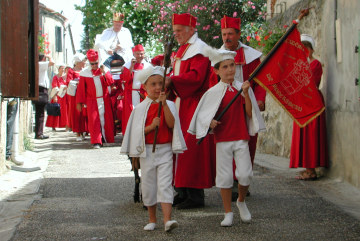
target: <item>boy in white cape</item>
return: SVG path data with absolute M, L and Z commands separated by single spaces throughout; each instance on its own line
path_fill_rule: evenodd
M 122 145 L 121 153 L 129 155 L 131 157 L 140 157 L 142 194 L 144 205 L 147 206 L 149 215 L 149 222 L 143 229 L 151 232 L 156 226 L 156 212 L 157 202 L 161 203 L 165 227 L 165 231 L 169 231 L 177 227 L 178 223 L 174 220 L 171 220 L 171 214 L 173 199 L 173 189 L 172 185 L 173 175 L 173 153 L 181 153 L 187 148 L 181 131 L 179 119 L 174 102 L 166 100 L 165 92 L 161 92 L 164 70 L 164 68 L 159 66 L 150 66 L 136 73 L 134 77 L 141 81 L 148 95 L 143 101 L 134 108 L 129 119 Z M 158 126 L 158 132 L 156 149 L 154 153 L 152 151 L 155 130 Z M 160 100 L 162 103 L 162 110 L 160 118 L 157 115 Z
M 204 137 L 207 133 L 209 128 L 213 129 L 216 145 L 216 186 L 221 189 L 221 194 L 225 211 L 225 217 L 220 226 L 232 226 L 233 220 L 233 213 L 231 209 L 231 200 L 233 181 L 233 158 L 235 161 L 236 166 L 235 175 L 239 182 L 238 189 L 239 196 L 237 202 L 237 206 L 240 213 L 240 217 L 243 222 L 251 222 L 251 215 L 245 203 L 245 198 L 253 173 L 248 144 L 251 135 L 255 135 L 260 130 L 264 130 L 265 126 L 262 118 L 249 82 L 240 83 L 234 79 L 235 73 L 235 63 L 234 59 L 236 52 L 224 50 L 209 49 L 209 56 L 216 74 L 220 76 L 221 80 L 204 94 L 199 103 L 191 121 L 188 132 L 195 135 L 197 139 Z M 216 121 L 215 118 L 227 105 L 240 89 L 244 91 L 235 101 L 224 115 L 220 121 Z

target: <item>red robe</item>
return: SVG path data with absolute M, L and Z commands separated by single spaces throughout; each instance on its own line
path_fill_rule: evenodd
M 123 99 L 122 124 L 122 134 L 125 135 L 126 128 L 128 121 L 129 118 L 133 109 L 132 99 L 133 83 L 134 72 L 131 73 L 129 69 L 125 67 L 124 67 L 121 75 L 120 78 L 124 83 L 124 89 L 123 93 L 124 97 Z M 146 91 L 142 88 L 141 89 L 140 87 L 139 92 L 145 95 Z M 134 66 L 134 70 L 143 69 L 141 68 L 135 68 Z
M 114 85 L 116 86 L 116 90 L 112 89 L 111 92 L 110 96 L 111 100 L 111 104 L 113 113 L 114 120 L 117 120 L 120 124 L 122 120 L 123 102 L 123 100 L 118 98 L 124 97 L 123 96 L 123 88 L 121 79 L 117 79 L 113 78 L 114 80 Z
M 76 99 L 76 103 L 87 104 L 87 110 L 89 130 L 92 144 L 102 144 L 102 137 L 109 143 L 114 142 L 114 127 L 113 116 L 111 108 L 111 102 L 107 87 L 111 85 L 114 82 L 109 71 L 105 75 L 101 75 L 101 71 L 96 73 L 96 76 L 100 76 L 100 78 L 102 89 L 102 96 L 97 97 L 96 88 L 94 80 L 94 76 L 90 68 L 87 68 L 80 73 L 80 79 L 79 84 L 77 88 Z M 98 101 L 99 97 L 103 99 L 104 109 L 104 117 L 105 121 L 104 126 L 104 137 L 102 134 L 102 130 L 99 111 L 98 106 Z
M 323 113 L 311 122 L 305 127 L 301 128 L 294 122 L 293 125 L 293 129 L 291 149 L 290 158 L 290 168 L 304 167 L 305 168 L 328 167 L 328 155 L 327 146 L 325 110 Z M 322 68 L 321 64 L 318 60 L 314 60 L 309 64 L 313 74 L 312 79 L 315 83 L 318 88 L 321 80 Z
M 60 105 L 60 111 L 61 115 L 59 116 L 48 116 L 47 118 L 46 125 L 47 127 L 58 128 L 63 128 L 68 125 L 68 121 L 67 108 L 68 110 L 67 103 L 67 95 L 65 94 L 62 98 L 58 96 L 57 97 L 57 101 Z M 52 88 L 56 88 L 56 87 L 60 88 L 61 85 L 66 85 L 66 81 L 61 77 L 58 77 L 56 74 L 53 78 L 52 83 Z M 52 101 L 51 99 L 51 103 L 54 103 L 53 99 Z
M 188 59 L 181 62 L 179 75 L 171 77 L 173 91 L 180 97 L 180 105 L 179 114 L 182 132 L 188 149 L 183 153 L 178 155 L 175 173 L 175 187 L 179 188 L 183 187 L 190 188 L 210 188 L 215 185 L 216 165 L 215 145 L 213 135 L 208 135 L 199 146 L 197 145 L 195 136 L 187 132 L 193 115 L 198 103 L 205 92 L 213 85 L 217 82 L 216 75 L 213 75 L 209 59 L 200 54 L 198 54 Z
M 68 119 L 69 127 L 73 129 L 71 131 L 79 133 L 88 132 L 87 123 L 86 108 L 83 108 L 83 112 L 79 112 L 76 108 L 76 101 L 77 91 L 75 96 L 73 96 L 67 95 L 68 103 Z M 71 67 L 68 71 L 66 83 L 67 83 L 67 86 L 71 80 L 78 79 L 80 78 L 80 74 L 79 72 L 75 72 Z
M 251 63 L 243 65 L 242 67 L 243 73 L 243 77 L 244 81 L 248 80 L 250 75 L 257 67 L 260 63 L 261 63 L 259 58 L 251 62 Z M 258 85 L 253 79 L 251 82 L 251 88 L 252 88 L 255 95 L 256 100 L 259 101 L 263 101 L 265 104 L 266 92 L 260 85 Z M 254 161 L 256 150 L 258 134 L 254 135 L 256 136 L 250 136 L 249 145 L 249 149 L 252 165 Z

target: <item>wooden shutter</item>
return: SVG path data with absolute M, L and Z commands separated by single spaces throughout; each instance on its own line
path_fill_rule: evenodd
M 1 1 L 1 76 L 0 76 L 2 97 L 14 97 L 29 98 L 33 97 L 37 98 L 38 94 L 38 53 L 37 49 L 38 19 L 38 0 L 13 0 L 9 1 Z
M 55 26 L 55 34 L 56 50 L 58 52 L 62 52 L 62 28 L 58 26 Z

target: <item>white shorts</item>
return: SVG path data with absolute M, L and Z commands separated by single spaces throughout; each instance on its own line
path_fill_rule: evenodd
M 146 144 L 146 158 L 140 158 L 141 174 L 141 181 L 142 195 L 143 201 L 145 206 L 152 206 L 158 203 L 173 203 L 173 189 L 172 185 L 173 175 L 173 155 L 172 151 L 171 144 L 157 144 L 155 153 L 152 152 L 153 144 Z
M 248 141 L 244 140 L 237 141 L 225 142 L 220 142 L 216 143 L 216 186 L 219 188 L 231 188 L 233 185 L 233 158 L 235 161 L 236 167 L 235 171 L 235 175 L 240 185 L 245 186 L 250 185 L 250 181 L 253 174 L 252 167 L 249 150 Z

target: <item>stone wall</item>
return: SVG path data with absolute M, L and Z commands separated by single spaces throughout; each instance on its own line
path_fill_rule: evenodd
M 359 146 L 360 140 L 360 103 L 359 99 L 358 86 L 355 86 L 355 78 L 359 78 L 359 53 L 355 53 L 355 46 L 359 44 L 360 26 L 360 1 L 337 0 L 339 1 L 327 1 L 323 8 L 323 16 L 324 20 L 322 25 L 323 31 L 322 31 L 324 46 L 323 50 L 325 67 L 324 76 L 326 80 L 324 83 L 325 97 L 326 103 L 329 150 L 331 165 L 329 175 L 340 180 L 344 180 L 360 188 L 360 150 Z M 335 17 L 340 21 L 340 35 L 335 38 Z M 337 49 L 336 45 L 337 42 L 342 44 Z M 342 61 L 337 61 L 337 57 L 341 57 Z

